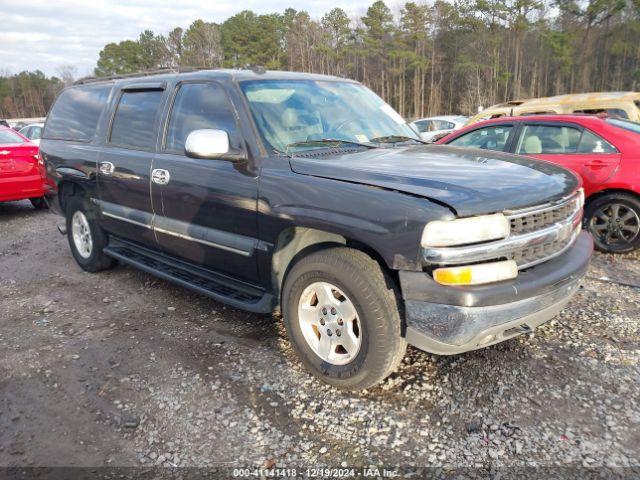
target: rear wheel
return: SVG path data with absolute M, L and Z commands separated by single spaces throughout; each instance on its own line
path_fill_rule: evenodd
M 66 218 L 67 236 L 71 251 L 75 259 L 82 269 L 89 272 L 95 272 L 109 268 L 115 263 L 113 259 L 103 253 L 103 249 L 108 243 L 107 235 L 98 224 L 95 210 L 85 197 L 72 197 L 67 201 L 66 212 Z
M 600 251 L 612 253 L 622 253 L 632 251 L 640 246 L 640 200 L 631 194 L 619 193 L 611 193 L 600 196 L 587 205 L 585 212 L 586 225 L 594 238 L 595 247 Z
M 392 281 L 385 273 L 377 262 L 363 252 L 343 247 L 337 247 L 314 253 L 298 262 L 287 276 L 283 291 L 283 312 L 285 325 L 292 344 L 302 362 L 316 377 L 336 387 L 348 390 L 357 390 L 371 387 L 384 379 L 397 368 L 406 350 L 406 343 L 401 334 L 401 320 L 396 292 Z
M 30 201 L 33 207 L 38 210 L 44 209 L 48 208 L 48 207 L 43 197 L 39 197 L 37 198 L 31 198 Z

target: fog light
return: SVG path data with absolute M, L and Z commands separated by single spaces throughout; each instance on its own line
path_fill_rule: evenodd
M 445 285 L 478 285 L 516 278 L 518 273 L 517 265 L 514 260 L 504 261 L 466 266 L 442 268 L 434 269 L 433 276 L 438 283 Z

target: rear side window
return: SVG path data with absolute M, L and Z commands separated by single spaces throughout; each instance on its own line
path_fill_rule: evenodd
M 201 84 L 185 84 L 180 87 L 176 95 L 167 131 L 165 151 L 178 154 L 184 154 L 184 148 L 187 136 L 194 130 L 203 129 L 217 129 L 226 131 L 232 141 L 236 136 L 236 126 L 234 114 L 224 91 L 220 85 L 213 83 L 203 83 Z
M 49 114 L 42 137 L 44 138 L 89 142 L 95 133 L 100 116 L 106 104 L 112 84 L 88 85 L 68 88 L 60 94 Z
M 578 149 L 577 153 L 617 153 L 617 149 L 608 142 L 599 136 L 587 130 L 584 130 Z
M 0 129 L 0 144 L 20 144 L 25 142 L 23 138 L 17 133 L 11 130 Z
M 124 147 L 141 150 L 152 150 L 155 144 L 155 121 L 160 107 L 163 91 L 159 90 L 149 90 L 145 91 L 124 91 L 121 96 L 116 110 L 109 139 L 110 143 Z

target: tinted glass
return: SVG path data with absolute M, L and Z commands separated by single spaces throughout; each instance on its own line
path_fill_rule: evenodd
M 594 109 L 590 109 L 574 110 L 574 113 L 594 114 L 598 114 L 605 113 L 613 117 L 628 118 L 628 114 L 625 110 L 617 108 L 603 108 L 599 109 L 595 108 Z
M 83 141 L 90 141 L 95 133 L 100 116 L 108 98 L 112 85 L 87 85 L 69 88 L 60 94 L 49 114 L 43 134 L 43 138 Z
M 163 93 L 163 91 L 124 91 L 120 99 L 113 122 L 110 138 L 111 143 L 121 146 L 144 150 L 152 150 L 155 144 L 156 136 L 154 126 Z
M 41 138 L 42 131 L 42 127 L 36 126 L 35 126 L 31 128 L 29 139 L 37 140 Z
M 579 144 L 577 153 L 615 153 L 618 151 L 612 145 L 602 138 L 594 134 L 589 131 L 585 130 L 583 134 Z
M 455 127 L 456 126 L 452 123 L 447 121 L 440 120 L 436 120 L 435 122 L 436 126 L 436 130 L 443 130 L 454 129 Z
M 223 88 L 216 84 L 206 83 L 208 84 L 185 84 L 181 86 L 176 96 L 172 110 L 167 132 L 165 150 L 172 153 L 183 154 L 187 136 L 194 130 L 205 129 L 217 129 L 226 131 L 229 135 L 232 144 L 236 134 L 236 127 L 235 118 Z
M 568 154 L 577 152 L 582 132 L 579 129 L 565 126 L 541 125 L 526 125 L 524 128 L 516 149 L 516 153 L 523 154 Z
M 430 124 L 430 122 L 428 121 L 419 121 L 414 123 L 416 129 L 421 133 L 426 132 Z
M 461 147 L 485 149 L 497 151 L 505 151 L 506 146 L 508 139 L 513 127 L 509 125 L 500 125 L 481 128 L 458 137 L 448 144 Z
M 0 129 L 0 144 L 20 144 L 25 142 L 22 137 L 12 130 L 4 129 Z

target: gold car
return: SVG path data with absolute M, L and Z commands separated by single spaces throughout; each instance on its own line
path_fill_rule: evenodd
M 537 114 L 571 114 L 580 113 L 591 114 L 606 113 L 610 115 L 631 120 L 640 123 L 640 92 L 597 92 L 595 93 L 569 94 L 533 99 L 517 100 L 495 105 L 484 110 L 468 120 L 467 125 L 491 118 L 496 118 L 504 116 L 515 116 Z

